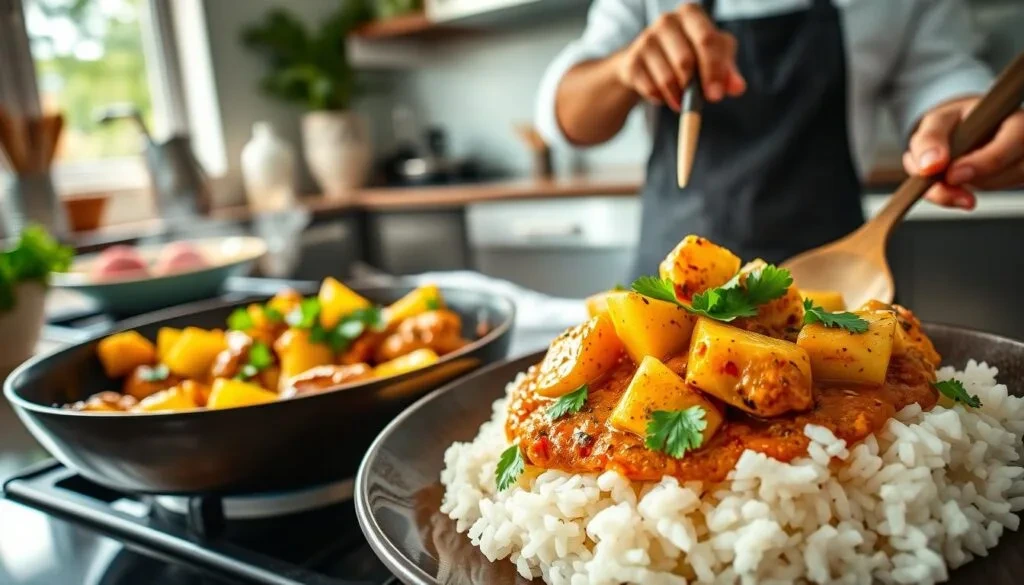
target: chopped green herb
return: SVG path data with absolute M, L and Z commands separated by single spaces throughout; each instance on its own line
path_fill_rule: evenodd
M 255 341 L 250 348 L 248 358 L 248 363 L 261 370 L 270 366 L 273 362 L 273 356 L 268 345 L 261 341 Z
M 252 329 L 255 324 L 252 317 L 246 308 L 241 307 L 234 310 L 229 316 L 227 320 L 228 328 L 237 331 L 247 331 Z
M 500 491 L 504 491 L 516 483 L 525 469 L 525 461 L 521 452 L 519 445 L 512 445 L 501 454 L 495 473 L 497 488 Z
M 701 406 L 692 406 L 683 410 L 671 411 L 654 411 L 647 425 L 645 446 L 654 451 L 661 451 L 676 459 L 682 458 L 686 452 L 700 447 L 703 442 L 703 432 L 706 428 L 705 411 Z
M 578 412 L 584 405 L 588 397 L 589 386 L 584 384 L 575 390 L 558 398 L 555 402 L 548 407 L 547 412 L 548 417 L 552 420 L 556 420 L 566 415 Z
M 284 321 L 284 317 L 280 311 L 273 307 L 265 306 L 263 309 L 263 313 L 267 320 L 271 323 L 280 323 Z
M 840 328 L 855 333 L 863 333 L 867 331 L 869 327 L 868 321 L 851 312 L 830 312 L 819 306 L 815 306 L 810 299 L 805 299 L 803 304 L 805 312 L 803 322 L 805 325 L 817 323 L 830 328 Z
M 789 270 L 776 267 L 775 265 L 767 264 L 761 268 L 754 270 L 748 275 L 744 284 L 747 299 L 754 305 L 761 305 L 781 297 L 786 294 L 793 281 Z
M 425 302 L 426 307 L 428 311 L 433 311 L 437 310 L 441 308 L 441 304 L 437 296 L 428 298 Z
M 163 364 L 159 364 L 151 367 L 147 366 L 140 366 L 139 373 L 139 378 L 144 381 L 149 382 L 158 382 L 166 380 L 170 374 L 169 368 Z
M 269 367 L 273 364 L 273 355 L 269 347 L 266 343 L 257 340 L 253 342 L 249 350 L 247 361 L 240 369 L 236 379 L 246 380 L 255 377 L 261 371 Z
M 960 381 L 955 379 L 936 382 L 932 384 L 938 391 L 948 398 L 972 408 L 978 408 L 983 405 L 977 395 L 970 395 L 966 389 Z
M 752 317 L 758 315 L 757 307 L 750 303 L 743 291 L 737 288 L 715 288 L 693 295 L 692 303 L 688 310 L 694 314 L 725 322 L 730 322 L 739 317 Z
M 315 297 L 311 297 L 302 300 L 299 306 L 292 310 L 285 318 L 286 323 L 293 327 L 303 329 L 312 329 L 314 325 L 318 323 L 318 319 L 321 308 L 319 300 Z
M 371 306 L 353 311 L 347 318 L 358 320 L 364 323 L 366 327 L 374 331 L 380 332 L 386 328 L 386 324 L 383 313 L 383 308 L 378 306 Z
M 235 376 L 236 379 L 245 381 L 254 377 L 258 375 L 259 371 L 260 370 L 251 364 L 244 364 L 240 369 L 238 375 Z
M 632 290 L 644 296 L 655 299 L 673 303 L 679 306 L 684 306 L 676 296 L 673 283 L 668 279 L 663 279 L 651 276 L 643 276 L 632 282 Z
M 622 284 L 617 282 L 618 283 L 615 283 L 611 290 L 616 292 L 627 291 L 626 287 Z
M 788 270 L 771 265 L 767 265 L 748 274 L 744 287 L 739 287 L 739 274 L 721 287 L 713 288 L 694 295 L 690 306 L 678 301 L 673 283 L 669 280 L 648 276 L 637 279 L 632 286 L 633 291 L 648 297 L 673 303 L 694 314 L 725 322 L 729 322 L 740 317 L 752 317 L 757 315 L 759 305 L 780 297 L 785 294 L 792 282 L 792 278 Z

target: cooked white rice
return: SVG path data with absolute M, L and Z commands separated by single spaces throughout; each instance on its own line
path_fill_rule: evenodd
M 1024 509 L 1024 468 L 1019 464 L 1024 423 L 1024 399 L 1008 395 L 1007 387 L 996 382 L 997 369 L 971 361 L 962 373 L 943 367 L 938 379 L 957 378 L 983 401 L 982 409 L 936 407 L 925 413 L 916 404 L 903 409 L 881 432 L 850 448 L 825 428 L 808 425 L 805 432 L 811 440 L 807 457 L 786 464 L 751 451 L 745 452 L 725 482 L 711 486 L 667 477 L 658 482 L 631 482 L 614 472 L 576 475 L 552 470 L 501 493 L 496 492 L 494 474 L 499 455 L 507 446 L 504 434 L 504 400 L 495 403 L 493 419 L 483 425 L 473 442 L 453 444 L 447 451 L 441 479 L 446 488 L 442 509 L 490 560 L 509 559 L 525 578 L 539 577 L 552 584 L 794 583 L 934 583 L 948 579 L 948 567 L 955 568 L 994 547 L 1005 529 L 1016 530 L 1021 520 L 1014 512 Z

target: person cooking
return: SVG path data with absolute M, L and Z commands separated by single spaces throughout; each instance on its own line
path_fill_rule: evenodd
M 948 143 L 951 131 L 994 80 L 991 72 L 970 54 L 970 15 L 961 0 L 722 0 L 700 3 L 671 0 L 594 0 L 583 36 L 565 48 L 549 67 L 541 84 L 537 113 L 539 130 L 549 142 L 581 146 L 596 145 L 616 135 L 637 103 L 646 102 L 653 138 L 645 186 L 637 273 L 647 273 L 686 233 L 700 234 L 748 259 L 758 257 L 774 263 L 849 233 L 863 222 L 860 182 L 873 152 L 876 112 L 889 106 L 909 145 L 902 162 L 908 174 L 942 175 L 926 196 L 934 203 L 970 210 L 975 206 L 974 190 L 1024 185 L 1024 111 L 1012 115 L 985 145 L 951 162 Z M 699 75 L 706 101 L 698 145 L 688 186 L 679 189 L 676 174 L 680 98 L 692 75 Z

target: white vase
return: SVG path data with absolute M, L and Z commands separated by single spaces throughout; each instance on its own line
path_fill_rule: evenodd
M 36 281 L 21 282 L 15 286 L 15 304 L 11 310 L 0 312 L 0 332 L 5 332 L 0 337 L 0 381 L 15 367 L 32 356 L 39 339 L 44 320 L 44 302 L 47 288 L 41 283 Z
M 313 176 L 318 182 L 326 197 L 332 199 L 350 199 L 358 189 L 366 185 L 372 164 L 372 148 L 367 125 L 364 119 L 355 112 L 347 111 L 317 111 L 307 113 L 303 119 L 303 140 L 306 160 Z
M 271 124 L 264 122 L 254 123 L 252 137 L 242 150 L 241 158 L 243 181 L 250 208 L 256 211 L 276 211 L 292 208 L 295 201 L 295 155 L 293 147 L 286 141 L 277 136 Z

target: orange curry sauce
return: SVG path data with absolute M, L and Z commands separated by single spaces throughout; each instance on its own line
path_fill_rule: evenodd
M 806 412 L 769 419 L 759 419 L 732 408 L 727 409 L 726 422 L 707 444 L 679 459 L 645 448 L 643 438 L 611 428 L 606 421 L 631 381 L 637 366 L 627 357 L 601 379 L 589 385 L 588 400 L 579 412 L 551 421 L 545 412 L 553 400 L 536 395 L 530 382 L 536 374 L 536 367 L 530 369 L 527 376 L 511 393 L 506 428 L 509 439 L 518 439 L 529 464 L 572 472 L 598 472 L 613 469 L 633 480 L 657 480 L 668 474 L 683 480 L 723 481 L 746 448 L 785 462 L 806 454 L 809 441 L 803 431 L 806 424 L 825 426 L 850 445 L 879 430 L 899 409 L 916 402 L 924 409 L 931 409 L 937 401 L 937 391 L 930 385 L 934 378 L 934 367 L 913 354 L 891 358 L 885 384 L 881 386 L 816 385 L 814 389 L 814 407 Z M 686 355 L 667 360 L 666 365 L 681 376 L 685 375 Z

